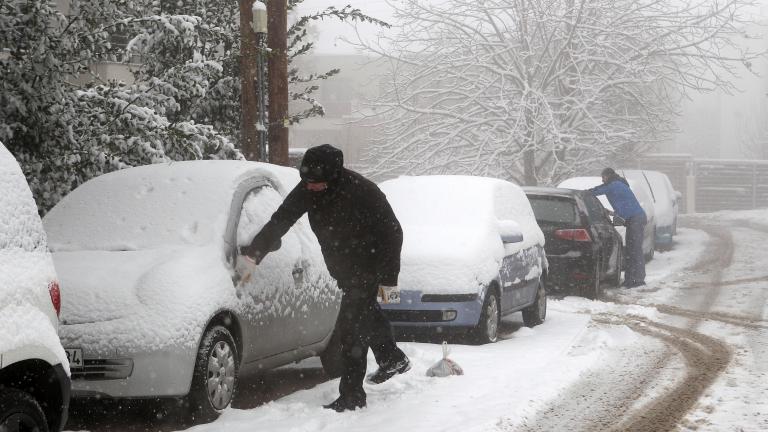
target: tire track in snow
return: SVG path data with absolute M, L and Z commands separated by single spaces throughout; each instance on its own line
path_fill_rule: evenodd
M 727 324 L 754 329 L 768 329 L 768 325 L 762 324 L 767 321 L 752 318 L 745 316 L 731 314 L 720 312 L 702 312 L 668 305 L 658 304 L 651 304 L 650 307 L 654 307 L 661 313 L 699 320 L 705 320 L 718 321 Z
M 731 362 L 732 352 L 725 342 L 695 331 L 704 319 L 730 320 L 738 325 L 751 324 L 747 320 L 710 311 L 716 300 L 723 282 L 723 272 L 733 263 L 734 243 L 731 231 L 724 227 L 691 220 L 693 227 L 707 232 L 711 238 L 696 263 L 683 271 L 693 276 L 702 275 L 708 280 L 685 289 L 695 303 L 695 309 L 685 309 L 674 306 L 656 305 L 660 312 L 687 319 L 687 323 L 680 327 L 622 315 L 603 315 L 595 318 L 595 322 L 610 325 L 624 324 L 639 334 L 661 341 L 666 347 L 663 353 L 657 355 L 639 368 L 631 371 L 631 375 L 615 381 L 616 367 L 633 367 L 633 359 L 620 358 L 621 365 L 608 365 L 589 374 L 533 420 L 516 428 L 521 432 L 562 430 L 581 431 L 608 430 L 612 431 L 655 432 L 674 430 L 706 391 Z M 659 387 L 658 376 L 669 369 L 678 352 L 687 368 L 682 380 L 641 406 L 636 406 L 636 402 L 644 395 Z M 620 368 L 619 373 L 628 373 Z
M 651 403 L 644 406 L 640 410 L 618 424 L 611 430 L 631 432 L 667 431 L 675 429 L 677 425 L 718 377 L 730 364 L 732 353 L 727 344 L 715 338 L 690 330 L 641 319 L 631 319 L 625 324 L 638 333 L 664 341 L 667 345 L 676 349 L 684 357 L 686 368 L 685 378 L 669 391 L 653 399 Z

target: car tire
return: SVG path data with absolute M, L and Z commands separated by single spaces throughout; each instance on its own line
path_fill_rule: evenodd
M 601 296 L 602 292 L 601 283 L 602 283 L 600 269 L 600 263 L 601 261 L 599 255 L 595 259 L 595 264 L 594 268 L 592 281 L 587 285 L 583 286 L 582 291 L 582 297 L 592 300 L 598 300 Z
M 534 327 L 543 323 L 546 319 L 547 305 L 547 294 L 543 280 L 540 279 L 535 300 L 532 305 L 522 310 L 523 321 L 525 326 L 530 327 Z
M 645 261 L 648 262 L 652 260 L 654 258 L 656 246 L 656 230 L 654 227 L 654 230 L 651 242 L 652 242 L 649 252 L 644 255 Z
M 25 392 L 12 388 L 0 387 L 0 431 L 24 431 L 47 432 L 49 429 L 45 415 L 40 405 L 32 396 Z
M 197 355 L 190 393 L 188 397 L 190 421 L 210 421 L 219 416 L 223 410 L 229 406 L 234 398 L 237 389 L 239 366 L 240 359 L 234 339 L 231 334 L 224 326 L 214 326 L 207 331 L 203 337 Z
M 621 245 L 617 249 L 617 256 L 616 269 L 615 273 L 611 276 L 610 281 L 611 286 L 618 288 L 622 287 L 621 286 L 621 276 L 623 268 L 623 253 Z
M 341 350 L 341 340 L 337 335 L 338 333 L 334 331 L 328 344 L 324 350 L 320 355 L 320 358 L 323 369 L 327 376 L 332 379 L 338 378 L 342 375 L 343 369 L 343 358 Z
M 498 339 L 498 335 L 500 322 L 500 305 L 498 295 L 494 289 L 489 288 L 482 307 L 480 319 L 474 333 L 474 340 L 479 344 L 495 343 Z

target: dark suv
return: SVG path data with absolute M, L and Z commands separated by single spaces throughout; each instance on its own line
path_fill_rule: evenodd
M 621 281 L 622 259 L 622 238 L 616 230 L 608 213 L 597 198 L 587 191 L 555 188 L 524 188 L 538 223 L 545 236 L 545 250 L 550 268 L 548 284 L 551 289 L 572 292 L 591 299 L 596 299 L 601 296 L 603 284 L 607 282 L 612 286 L 619 286 Z

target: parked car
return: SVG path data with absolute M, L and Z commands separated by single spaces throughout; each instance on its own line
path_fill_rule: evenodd
M 496 179 L 460 176 L 422 176 L 418 177 L 403 177 L 381 183 L 380 187 L 386 195 L 403 227 L 404 240 L 400 278 L 401 300 L 399 304 L 384 304 L 382 308 L 394 326 L 401 329 L 418 328 L 436 332 L 448 330 L 469 331 L 480 343 L 495 342 L 498 338 L 499 323 L 502 317 L 521 310 L 526 326 L 536 326 L 545 320 L 547 294 L 545 286 L 548 270 L 543 237 L 524 192 L 514 184 Z
M 545 249 L 549 266 L 548 286 L 551 292 L 556 289 L 576 293 L 590 299 L 600 298 L 605 282 L 617 288 L 621 282 L 623 240 L 615 228 L 606 210 L 597 198 L 587 191 L 555 188 L 527 187 L 523 188 L 529 200 L 538 224 L 545 236 Z
M 677 223 L 679 208 L 678 202 L 682 196 L 680 192 L 675 191 L 668 177 L 664 174 L 657 171 L 641 170 L 619 170 L 619 174 L 625 177 L 635 180 L 639 183 L 647 185 L 648 190 L 652 197 L 654 202 L 656 225 L 655 247 L 659 250 L 667 250 L 671 248 L 673 243 L 673 238 L 676 233 Z
M 258 264 L 238 254 L 238 248 L 249 243 L 300 178 L 295 169 L 251 162 L 229 161 L 190 161 L 130 168 L 98 177 L 81 185 L 53 208 L 44 218 L 65 296 L 62 311 L 61 340 L 71 355 L 84 358 L 82 367 L 72 367 L 73 395 L 119 398 L 183 397 L 193 418 L 213 418 L 231 403 L 241 375 L 259 372 L 323 353 L 332 336 L 341 296 L 324 263 L 318 243 L 305 216 L 283 237 L 281 247 Z M 338 365 L 333 363 L 334 356 L 321 356 L 324 366 L 337 375 Z
M 647 191 L 647 189 L 634 179 L 627 179 L 631 189 L 637 198 L 647 217 L 647 222 L 644 230 L 643 247 L 643 251 L 646 261 L 650 261 L 653 257 L 655 252 L 655 233 L 656 229 L 655 210 L 653 200 Z M 567 179 L 559 184 L 557 188 L 564 188 L 580 190 L 586 190 L 603 183 L 600 177 L 594 177 L 578 177 Z M 614 210 L 604 195 L 597 198 L 610 213 Z M 625 239 L 626 231 L 625 227 L 617 227 L 617 231 L 621 234 L 623 240 Z
M 0 143 L 0 431 L 59 431 L 66 424 L 70 392 L 70 382 L 67 358 L 57 335 L 59 306 L 61 298 L 52 259 L 48 251 L 46 237 L 31 191 L 17 162 L 7 149 Z

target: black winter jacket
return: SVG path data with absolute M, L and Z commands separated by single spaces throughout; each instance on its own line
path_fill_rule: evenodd
M 313 192 L 306 189 L 306 184 L 303 180 L 293 189 L 252 242 L 250 249 L 265 252 L 269 250 L 269 246 L 277 242 L 304 213 L 308 213 L 309 222 L 319 241 L 326 264 L 331 276 L 340 281 L 347 281 L 375 276 L 380 284 L 390 286 L 397 285 L 400 268 L 400 257 L 403 239 L 402 228 L 384 194 L 374 183 L 357 173 L 344 168 L 340 177 L 329 184 L 328 189 L 322 192 Z

